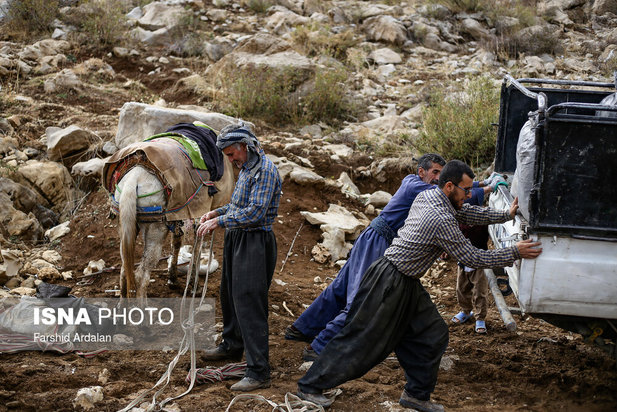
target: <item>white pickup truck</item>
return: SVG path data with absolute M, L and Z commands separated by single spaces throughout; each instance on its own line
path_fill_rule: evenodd
M 582 334 L 587 341 L 597 343 L 614 356 L 617 337 L 617 107 L 599 103 L 615 92 L 615 84 L 607 83 L 535 79 L 514 79 L 507 75 L 502 85 L 499 124 L 494 171 L 504 174 L 511 183 L 517 168 L 517 145 L 521 129 L 531 116 L 534 120 L 534 158 L 527 192 L 518 184 L 519 200 L 526 197 L 527 216 L 518 215 L 513 221 L 488 227 L 495 248 L 509 247 L 521 239 L 531 238 L 542 242 L 543 253 L 535 260 L 524 259 L 505 269 L 510 286 L 516 297 L 522 313 L 538 317 L 567 330 Z M 509 189 L 518 190 L 510 184 L 510 188 L 501 185 L 490 197 L 490 207 L 507 210 L 514 198 Z

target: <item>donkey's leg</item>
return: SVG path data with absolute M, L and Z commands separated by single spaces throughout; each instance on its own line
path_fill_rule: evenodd
M 150 282 L 150 275 L 151 271 L 157 264 L 161 256 L 163 243 L 167 234 L 168 230 L 165 223 L 151 223 L 143 224 L 144 232 L 144 251 L 142 260 L 136 272 L 137 294 L 137 298 L 145 298 L 147 294 L 146 290 Z
M 170 288 L 175 288 L 178 286 L 177 281 L 177 268 L 178 256 L 179 252 L 182 242 L 182 238 L 183 232 L 179 222 L 176 222 L 172 237 L 172 250 L 171 263 L 169 269 L 169 273 L 168 284 Z

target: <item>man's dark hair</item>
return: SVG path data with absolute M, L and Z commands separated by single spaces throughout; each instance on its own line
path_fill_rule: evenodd
M 451 160 L 445 165 L 441 171 L 438 184 L 439 188 L 443 188 L 448 181 L 452 182 L 453 184 L 458 185 L 462 180 L 464 175 L 468 175 L 472 180 L 475 176 L 472 170 L 468 165 L 463 162 L 459 160 Z
M 443 157 L 438 154 L 432 153 L 428 153 L 421 156 L 418 160 L 418 168 L 423 168 L 426 172 L 430 169 L 433 163 L 440 164 L 438 165 L 445 166 L 446 162 Z

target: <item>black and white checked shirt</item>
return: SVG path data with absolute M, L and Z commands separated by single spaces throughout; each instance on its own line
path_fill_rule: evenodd
M 467 204 L 457 211 L 442 190 L 436 187 L 421 193 L 416 197 L 403 227 L 399 229 L 397 236 L 385 253 L 388 260 L 392 262 L 401 273 L 416 278 L 421 277 L 444 251 L 466 266 L 476 268 L 486 268 L 510 266 L 516 260 L 521 257 L 516 246 L 495 250 L 484 250 L 475 248 L 467 238 L 460 231 L 458 223 L 473 225 L 483 225 L 506 222 L 511 219 L 508 210 L 501 211 Z

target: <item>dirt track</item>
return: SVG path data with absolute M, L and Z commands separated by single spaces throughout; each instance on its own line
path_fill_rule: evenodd
M 448 410 L 471 411 L 489 410 L 526 411 L 613 411 L 617 405 L 617 370 L 615 362 L 598 349 L 584 344 L 580 337 L 559 330 L 540 320 L 517 318 L 518 330 L 514 334 L 506 331 L 495 308 L 491 306 L 488 321 L 489 334 L 485 336 L 476 335 L 471 324 L 451 328 L 450 343 L 446 356 L 450 369 L 441 371 L 433 399 L 444 404 Z M 109 371 L 109 381 L 103 385 L 104 400 L 96 405 L 97 410 L 117 410 L 124 407 L 142 391 L 152 387 L 166 369 L 174 354 L 150 351 L 112 351 L 87 359 L 72 354 L 62 355 L 29 352 L 2 356 L 0 367 L 0 410 L 73 410 L 72 402 L 79 388 L 100 384 L 98 378 L 105 368 Z M 313 283 L 316 276 L 324 280 L 335 275 L 335 269 L 311 261 L 310 249 L 319 239 L 319 229 L 305 224 L 299 234 L 283 272 L 279 273 L 281 262 L 302 222 L 299 210 L 325 209 L 328 203 L 344 199 L 336 193 L 325 193 L 285 183 L 279 219 L 275 227 L 279 248 L 279 262 L 274 276 L 288 284 L 284 286 L 273 283 L 270 292 L 270 304 L 279 307 L 270 311 L 270 350 L 273 386 L 257 393 L 282 404 L 286 392 L 294 392 L 300 373 L 302 343 L 283 340 L 284 329 L 295 319 L 283 309 L 283 301 L 296 316 L 317 296 L 322 285 Z M 116 221 L 107 220 L 106 194 L 102 191 L 92 193 L 71 223 L 71 233 L 58 246 L 65 268 L 79 274 L 90 260 L 103 258 L 109 267 L 119 263 Z M 343 392 L 332 407 L 331 411 L 379 411 L 402 410 L 397 403 L 404 381 L 403 372 L 395 358 L 389 358 L 362 378 L 342 385 Z M 235 395 L 229 388 L 233 381 L 202 385 L 175 403 L 183 410 L 223 411 Z M 436 277 L 424 279 L 428 288 L 446 321 L 456 312 L 454 264 L 449 261 L 445 270 Z M 74 287 L 73 293 L 79 296 L 104 296 L 104 289 L 111 289 L 118 284 L 117 273 L 102 274 L 89 286 Z M 164 397 L 179 394 L 185 390 L 187 356 L 176 369 L 170 389 Z M 180 296 L 181 292 L 170 292 L 163 276 L 157 276 L 149 291 L 150 296 Z M 255 401 L 240 401 L 232 411 L 270 411 L 271 407 Z M 210 277 L 208 296 L 217 297 L 221 270 Z M 214 255 L 220 256 L 220 233 Z

